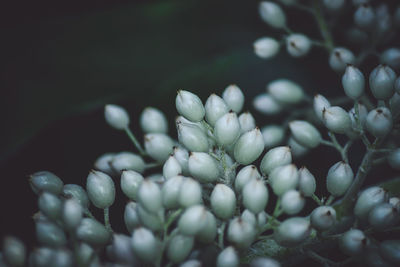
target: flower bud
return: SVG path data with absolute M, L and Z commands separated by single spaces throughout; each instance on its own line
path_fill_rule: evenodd
M 272 171 L 269 176 L 269 178 L 270 184 L 275 194 L 279 196 L 283 195 L 283 194 L 291 189 L 295 189 L 297 187 L 299 179 L 298 175 L 298 171 L 295 165 L 291 164 L 287 164 L 287 165 L 280 166 L 272 170 Z
M 400 116 L 400 93 L 395 93 L 391 99 L 389 100 L 389 104 L 391 112 L 393 117 L 397 117 Z M 400 88 L 400 85 L 399 86 Z
M 205 116 L 208 123 L 212 126 L 214 126 L 217 120 L 230 111 L 228 106 L 222 98 L 215 94 L 211 94 L 208 98 L 205 104 Z
M 246 221 L 250 223 L 254 226 L 258 225 L 257 224 L 257 219 L 254 213 L 247 209 L 243 211 L 241 215 L 241 219 Z
M 31 185 L 32 190 L 37 194 L 38 194 L 43 191 L 45 191 L 57 195 L 61 193 L 63 188 L 63 183 L 59 177 L 52 173 L 47 171 L 40 171 L 42 172 L 37 172 L 31 175 L 29 180 Z
M 230 246 L 228 247 L 227 247 L 223 250 L 220 253 L 217 258 L 216 266 L 219 267 L 235 267 L 239 266 L 239 257 L 234 248 L 235 247 Z
M 177 125 L 178 135 L 179 142 L 183 144 L 187 149 L 191 151 L 202 152 L 208 152 L 209 148 L 208 138 L 202 129 L 195 125 L 190 125 L 185 123 L 181 123 Z
M 111 246 L 110 244 L 107 248 L 107 254 L 108 258 L 121 264 L 126 264 L 131 266 L 133 265 L 134 266 L 138 265 L 138 260 L 135 255 L 132 249 L 131 244 L 131 237 L 123 234 L 113 234 Z
M 173 152 L 174 142 L 169 136 L 161 133 L 149 133 L 151 134 L 146 134 L 144 137 L 144 143 L 145 149 L 148 155 L 155 160 L 160 162 L 164 162 L 168 159 L 169 155 Z
M 85 209 L 87 209 L 89 206 L 89 200 L 88 196 L 86 192 L 81 186 L 74 184 L 67 184 L 63 186 L 63 191 L 62 193 L 64 197 L 68 198 L 72 198 L 76 199 L 81 206 Z
M 151 231 L 145 228 L 141 227 L 136 229 L 133 233 L 131 241 L 131 245 L 134 252 L 137 257 L 146 262 L 155 262 L 159 256 L 160 243 Z
M 74 229 L 79 225 L 81 221 L 83 216 L 83 212 L 82 207 L 76 199 L 72 198 L 67 200 L 64 203 L 62 214 L 63 221 L 66 228 L 70 229 Z
M 236 85 L 228 85 L 230 86 L 226 87 L 222 95 L 222 96 L 224 100 L 231 110 L 232 110 L 237 113 L 238 113 L 242 110 L 244 102 L 244 95 L 240 88 Z
M 172 177 L 174 177 L 182 173 L 182 168 L 180 165 L 179 161 L 171 154 L 164 164 L 163 167 L 163 175 L 167 180 Z
M 125 207 L 124 214 L 124 219 L 125 225 L 129 233 L 132 233 L 135 227 L 136 228 L 139 224 L 140 226 L 140 223 L 138 215 L 136 209 L 137 204 L 134 202 L 128 202 Z
M 179 267 L 202 267 L 202 263 L 198 260 L 189 260 L 185 262 L 180 265 Z
M 351 120 L 348 113 L 342 108 L 338 106 L 332 106 L 325 109 L 324 108 L 323 115 L 323 121 L 324 125 L 328 128 L 328 130 L 333 132 L 336 133 L 343 134 L 350 130 L 351 128 Z
M 244 133 L 254 129 L 256 126 L 255 120 L 251 113 L 247 111 L 247 112 L 242 113 L 238 118 L 241 130 L 241 133 Z
M 291 189 L 286 192 L 282 195 L 281 205 L 282 209 L 285 213 L 289 215 L 293 215 L 299 213 L 303 208 L 305 204 L 305 201 L 304 197 L 299 191 Z
M 202 103 L 202 102 L 198 96 L 188 91 L 183 90 L 179 90 L 177 94 L 176 101 L 176 106 L 178 113 L 187 119 L 193 122 L 197 122 L 202 121 L 205 115 L 205 109 Z
M 114 203 L 115 199 L 115 188 L 114 183 L 110 176 L 106 174 L 99 171 L 92 171 L 88 174 L 86 188 L 90 200 L 97 208 L 104 209 L 110 207 Z
M 369 82 L 371 91 L 375 98 L 379 100 L 386 100 L 392 97 L 395 91 L 394 86 L 396 78 L 396 74 L 389 66 L 385 65 L 379 65 L 372 71 L 369 77 Z
M 394 150 L 389 154 L 387 159 L 390 166 L 395 169 L 399 170 L 400 168 L 400 148 L 398 148 Z
M 394 264 L 400 264 L 400 240 L 385 240 L 380 243 L 379 248 L 380 255 L 386 260 Z
M 240 248 L 245 248 L 250 246 L 251 245 L 255 238 L 256 234 L 254 226 L 250 223 L 237 217 L 233 219 L 232 219 L 229 224 L 227 234 L 228 240 Z
M 125 109 L 117 105 L 115 105 L 109 104 L 105 106 L 104 113 L 106 122 L 112 127 L 118 130 L 124 130 L 128 128 L 130 121 L 129 115 Z
M 375 186 L 368 188 L 361 192 L 358 198 L 354 208 L 354 214 L 360 219 L 365 221 L 368 217 L 369 212 L 377 205 L 384 202 L 386 198 L 386 193 L 383 188 Z
M 273 57 L 279 52 L 280 45 L 278 41 L 272 38 L 268 37 L 263 37 L 258 39 L 253 43 L 254 51 L 257 56 L 261 58 L 266 59 Z
M 292 81 L 285 79 L 279 79 L 269 83 L 267 86 L 267 92 L 275 99 L 279 102 L 281 103 L 288 104 L 294 104 L 298 103 L 303 100 L 304 96 L 304 93 L 302 88 L 297 84 Z
M 263 138 L 259 129 L 256 128 L 243 134 L 238 140 L 235 145 L 234 150 L 234 156 L 236 161 L 241 164 L 246 165 L 250 164 L 258 158 L 261 154 L 264 149 L 264 143 Z
M 259 5 L 259 12 L 262 20 L 270 26 L 274 28 L 282 29 L 286 27 L 286 18 L 285 14 L 281 8 L 280 7 L 280 6 L 275 3 L 268 1 L 261 1 Z
M 327 188 L 330 194 L 334 196 L 340 196 L 344 194 L 350 186 L 353 180 L 354 176 L 353 172 L 349 164 L 346 163 L 342 161 L 340 161 L 333 165 L 329 170 L 327 176 Z
M 333 50 L 330 55 L 329 60 L 329 64 L 331 68 L 337 72 L 343 72 L 348 64 L 354 64 L 355 60 L 355 57 L 353 53 L 349 50 L 345 48 L 340 47 L 333 49 Z
M 156 108 L 152 107 L 146 107 L 142 112 L 140 116 L 140 125 L 144 133 L 161 133 L 166 134 L 168 131 L 168 122 L 165 116 L 161 111 Z
M 299 158 L 303 156 L 308 153 L 310 149 L 299 144 L 293 137 L 289 137 L 287 145 L 289 147 L 293 158 Z
M 178 234 L 174 236 L 173 236 L 169 242 L 168 241 L 167 254 L 168 258 L 171 262 L 176 263 L 182 262 L 189 254 L 191 251 L 193 247 L 194 243 L 194 239 L 195 238 Z
M 345 6 L 345 0 L 324 0 L 323 3 L 324 7 L 328 10 L 332 12 L 334 12 L 338 11 Z
M 274 232 L 274 238 L 277 243 L 282 246 L 287 247 L 293 247 L 298 245 L 301 243 L 310 235 L 311 229 L 310 223 L 308 219 L 300 217 L 292 217 L 284 221 L 278 226 Z
M 269 125 L 262 128 L 261 131 L 264 140 L 265 148 L 268 149 L 272 148 L 280 144 L 283 140 L 285 136 L 285 131 L 283 127 L 278 125 Z
M 69 267 L 73 266 L 74 262 L 75 262 L 73 252 L 68 249 L 64 248 L 60 248 L 56 250 L 55 249 L 51 260 L 51 266 L 65 267 Z
M 148 211 L 152 213 L 156 213 L 162 209 L 162 202 L 161 191 L 158 185 L 154 182 L 148 179 L 144 179 L 142 183 L 141 183 L 137 193 L 138 200 L 141 205 Z
M 392 130 L 393 124 L 392 114 L 391 114 L 390 110 L 384 107 L 380 107 L 370 111 L 367 116 L 366 121 L 366 129 L 374 136 L 378 138 L 381 138 L 385 136 Z
M 269 175 L 273 169 L 283 165 L 290 164 L 292 161 L 292 157 L 290 148 L 287 146 L 281 146 L 270 149 L 266 154 L 265 154 L 261 162 L 260 167 L 262 173 L 266 175 Z
M 358 27 L 362 29 L 367 30 L 371 29 L 375 23 L 375 14 L 373 9 L 370 5 L 364 4 L 359 6 L 354 14 L 354 22 Z
M 183 207 L 189 207 L 198 204 L 202 202 L 202 190 L 200 185 L 196 180 L 189 178 L 185 178 L 187 179 L 184 179 L 180 187 L 180 189 L 178 199 L 179 204 Z
M 362 231 L 357 229 L 351 229 L 342 235 L 339 242 L 340 247 L 342 251 L 346 254 L 350 256 L 359 255 L 365 250 L 369 242 L 368 240 Z
M 250 166 L 246 166 L 240 170 L 236 177 L 235 182 L 235 189 L 237 193 L 242 193 L 242 190 L 245 185 L 250 181 L 253 179 L 261 178 L 261 176 L 257 169 L 257 167 L 253 165 L 248 165 Z
M 26 257 L 26 249 L 24 244 L 18 239 L 14 237 L 6 237 L 3 242 L 3 247 L 2 252 L 5 261 L 11 266 L 24 266 Z
M 179 163 L 182 169 L 182 173 L 186 175 L 187 173 L 188 175 L 188 163 L 189 153 L 186 149 L 181 146 L 175 146 L 173 151 L 173 155 L 174 157 Z
M 365 79 L 363 73 L 357 68 L 352 65 L 348 65 L 346 68 L 344 75 L 342 77 L 342 85 L 344 89 L 346 95 L 350 98 L 355 100 L 360 98 L 363 95 L 364 91 L 365 83 Z
M 253 107 L 259 112 L 265 115 L 273 115 L 277 114 L 282 111 L 282 105 L 268 93 L 262 93 L 254 98 L 253 103 Z
M 38 202 L 39 210 L 51 220 L 55 220 L 59 218 L 61 214 L 62 206 L 62 201 L 56 196 L 50 193 L 47 192 L 43 192 L 39 197 Z
M 185 210 L 183 214 L 181 216 L 178 222 L 178 226 L 179 230 L 180 233 L 186 235 L 195 235 L 199 232 L 206 226 L 207 222 L 207 210 L 201 205 L 194 205 Z
M 269 195 L 267 187 L 264 185 L 264 181 L 260 179 L 252 179 L 248 183 L 247 182 L 243 188 L 243 193 L 242 191 L 243 199 L 243 205 L 249 210 L 255 214 L 259 213 L 265 209 L 267 204 Z
M 45 246 L 54 247 L 59 247 L 63 246 L 67 243 L 67 239 L 65 234 L 62 228 L 56 224 L 52 222 L 48 221 L 44 219 L 37 219 L 36 224 L 36 236 L 39 243 Z
M 331 106 L 328 100 L 323 96 L 319 94 L 316 94 L 314 98 L 313 105 L 314 111 L 318 118 L 322 121 L 323 121 L 323 111 Z
M 206 183 L 216 181 L 219 176 L 219 170 L 217 165 L 215 161 L 211 156 L 206 153 L 202 152 L 191 152 L 189 158 L 188 165 L 190 174 L 201 182 Z
M 208 244 L 209 243 L 213 243 L 217 235 L 217 224 L 216 220 L 214 216 L 211 212 L 207 211 L 206 214 L 206 222 L 202 229 L 196 234 L 196 239 L 201 242 L 204 243 Z
M 97 158 L 94 164 L 94 168 L 97 170 L 101 171 L 108 174 L 108 175 L 112 175 L 116 173 L 115 172 L 112 168 L 111 165 L 111 163 L 115 155 L 115 153 L 106 153 Z
M 311 212 L 310 220 L 312 227 L 319 231 L 323 231 L 328 230 L 332 227 L 333 227 L 336 222 L 336 210 L 329 206 L 320 206 L 313 210 L 312 214 Z
M 400 75 L 396 80 L 394 86 L 395 90 L 397 94 L 400 94 Z
M 250 267 L 281 267 L 280 263 L 277 261 L 271 258 L 267 257 L 258 257 L 251 261 Z
M 317 147 L 320 143 L 322 139 L 320 134 L 319 132 L 313 125 L 306 121 L 298 120 L 296 120 L 289 123 L 289 127 L 295 140 L 300 144 L 304 146 L 309 148 L 313 148 Z
M 35 266 L 51 266 L 51 263 L 53 263 L 53 258 L 55 253 L 55 249 L 46 247 L 39 247 L 33 251 L 29 257 L 29 264 L 32 263 L 34 267 Z
M 157 213 L 153 213 L 149 212 L 144 208 L 143 209 L 142 205 L 137 205 L 136 209 L 137 215 L 141 224 L 142 225 L 149 229 L 153 231 L 158 231 L 162 229 L 163 229 L 164 221 L 163 214 L 163 210 L 159 210 Z
M 180 206 L 178 201 L 180 189 L 182 183 L 185 177 L 181 176 L 174 176 L 176 177 L 172 177 L 166 181 L 163 185 L 162 190 L 162 201 L 165 208 L 170 209 L 174 209 Z
M 395 225 L 397 223 L 398 223 L 400 218 L 397 209 L 393 207 L 390 203 L 382 203 L 377 205 L 369 212 L 368 216 L 368 220 L 371 226 L 375 229 L 380 230 L 384 230 Z
M 287 51 L 291 56 L 296 57 L 301 57 L 306 55 L 310 51 L 312 44 L 309 38 L 303 34 L 290 34 L 286 39 L 286 43 Z
M 236 198 L 235 194 L 232 189 L 227 186 L 223 184 L 217 184 L 214 188 L 211 194 L 210 199 L 211 206 L 213 211 L 216 216 L 224 220 L 231 218 L 234 214 L 236 207 Z
M 313 174 L 311 174 L 309 170 L 305 167 L 301 167 L 298 172 L 299 178 L 299 184 L 298 184 L 300 192 L 305 196 L 307 196 L 309 197 L 313 195 L 316 189 L 316 180 Z
M 143 181 L 143 176 L 139 173 L 131 170 L 127 170 L 122 172 L 121 179 L 121 188 L 124 194 L 129 198 L 133 200 L 137 200 L 137 193 L 140 185 Z
M 111 236 L 110 232 L 106 229 L 104 225 L 93 219 L 89 218 L 83 218 L 80 225 L 78 227 L 76 231 L 76 235 L 78 239 L 83 241 L 93 246 L 102 246 L 108 243 L 111 237 Z
M 233 144 L 237 139 L 240 134 L 241 130 L 241 126 L 238 118 L 237 117 L 236 113 L 232 112 L 230 112 L 224 115 L 219 119 L 217 121 L 214 128 L 214 135 L 219 145 L 225 146 Z
M 133 153 L 129 152 L 121 152 L 117 154 L 116 154 L 113 159 L 111 163 L 111 166 L 119 173 L 120 173 L 124 170 L 132 170 L 136 171 L 140 173 L 143 173 L 145 169 L 145 163 L 141 157 Z
M 394 47 L 386 50 L 381 53 L 380 60 L 383 64 L 387 64 L 388 65 L 392 68 L 397 69 L 400 67 L 400 49 L 398 48 L 394 48 Z

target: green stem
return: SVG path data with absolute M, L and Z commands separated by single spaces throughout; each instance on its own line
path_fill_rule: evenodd
M 85 209 L 84 214 L 88 217 L 92 219 L 95 219 L 94 215 L 91 213 L 89 209 Z
M 333 50 L 334 46 L 333 40 L 332 36 L 325 19 L 322 13 L 322 10 L 321 5 L 319 0 L 313 0 L 313 11 L 318 26 L 321 34 L 324 40 L 325 46 L 330 53 Z
M 280 202 L 281 204 L 281 199 L 282 198 L 278 197 L 276 203 L 273 213 L 273 215 L 271 215 L 275 218 L 278 218 L 282 213 L 281 207 Z
M 146 153 L 140 144 L 137 139 L 129 128 L 125 128 L 125 131 L 128 136 L 135 146 L 142 156 L 146 155 Z
M 222 250 L 224 247 L 224 233 L 226 225 L 226 222 L 223 222 L 219 229 L 218 244 L 218 245 Z
M 314 194 L 310 197 L 320 206 L 324 205 L 324 203 Z
M 113 232 L 112 228 L 111 227 L 109 216 L 109 209 L 108 207 L 104 209 L 104 220 L 105 226 L 109 232 Z
M 335 198 L 333 195 L 330 195 L 325 203 L 326 207 L 327 206 L 331 205 Z

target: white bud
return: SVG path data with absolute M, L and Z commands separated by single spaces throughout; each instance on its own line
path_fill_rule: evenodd
M 336 222 L 336 210 L 329 206 L 320 206 L 313 210 L 313 211 L 310 216 L 310 219 L 312 227 L 319 231 L 323 231 L 328 230 L 332 227 L 333 227 Z
M 110 176 L 106 174 L 99 171 L 91 171 L 88 176 L 87 179 L 86 189 L 90 200 L 96 207 L 102 209 L 107 208 L 113 204 L 115 199 L 115 188 L 114 183 Z
M 123 263 L 129 265 L 134 265 L 138 264 L 138 260 L 135 255 L 132 249 L 131 242 L 132 242 L 132 238 L 130 236 L 122 234 L 116 234 L 114 233 L 112 238 L 112 242 L 106 249 L 107 255 L 109 258 L 114 260 L 122 264 Z
M 217 258 L 216 266 L 219 267 L 235 267 L 239 266 L 239 257 L 234 248 L 235 247 L 230 246 L 228 247 L 227 247 L 223 250 L 220 253 Z
M 323 122 L 326 127 L 331 131 L 335 133 L 343 134 L 350 130 L 351 128 L 351 120 L 348 113 L 342 108 L 338 106 L 332 106 L 323 110 Z
M 182 169 L 182 173 L 186 175 L 187 173 L 188 175 L 188 164 L 189 152 L 184 148 L 180 146 L 175 146 L 173 151 L 173 155 L 174 157 L 179 163 Z
M 215 217 L 211 212 L 207 211 L 206 212 L 206 222 L 202 229 L 196 234 L 196 239 L 201 242 L 204 243 L 208 244 L 214 242 L 217 235 L 217 223 Z
M 258 257 L 251 261 L 250 267 L 281 267 L 281 264 L 277 261 L 271 258 L 267 257 Z M 288 1 L 290 0 L 286 0 L 284 1 Z M 284 2 L 282 0 L 280 1 Z M 295 2 L 293 0 L 291 1 Z
M 235 188 L 236 192 L 241 193 L 243 188 L 247 183 L 253 179 L 261 178 L 261 176 L 257 169 L 257 167 L 253 165 L 248 165 L 250 166 L 246 166 L 240 170 L 236 177 L 235 182 Z
M 243 188 L 242 194 L 243 196 L 243 205 L 249 210 L 255 214 L 259 213 L 265 209 L 267 204 L 269 195 L 267 187 L 264 185 L 264 181 L 260 179 L 251 179 Z
M 97 158 L 94 164 L 94 168 L 97 170 L 101 171 L 110 175 L 112 175 L 116 172 L 112 169 L 111 164 L 111 163 L 114 157 L 115 153 L 106 153 Z
M 159 110 L 153 107 L 146 107 L 142 112 L 140 116 L 140 125 L 144 133 L 162 133 L 166 134 L 168 131 L 168 122 L 164 114 Z
M 76 199 L 72 198 L 71 199 L 67 199 L 64 203 L 62 215 L 64 224 L 68 229 L 75 229 L 80 223 L 83 217 L 83 212 L 82 207 Z
M 24 266 L 26 258 L 26 248 L 23 242 L 22 242 L 17 238 L 8 236 L 4 238 L 2 252 L 2 256 L 0 256 L 0 264 L 5 267 L 8 266 L 12 266 L 16 267 L 20 266 Z M 6 262 L 8 263 L 7 265 L 4 263 Z M 3 259 L 6 261 L 4 262 L 3 263 Z
M 294 104 L 298 103 L 302 101 L 304 97 L 304 93 L 302 88 L 297 84 L 292 81 L 285 79 L 279 79 L 269 83 L 267 86 L 267 92 L 275 99 L 279 102 L 281 103 L 288 104 Z
M 364 30 L 368 30 L 372 28 L 374 26 L 376 17 L 373 9 L 370 5 L 365 4 L 358 6 L 355 13 L 354 14 L 354 23 L 360 28 Z
M 259 5 L 259 12 L 262 19 L 267 24 L 272 27 L 281 29 L 286 27 L 286 18 L 285 14 L 281 8 L 280 7 L 280 6 L 273 2 L 267 1 L 261 1 Z
M 227 234 L 228 240 L 233 243 L 238 247 L 240 248 L 244 248 L 249 247 L 254 240 L 256 234 L 254 226 L 250 223 L 246 221 L 236 217 L 236 218 L 232 219 L 229 224 Z
M 342 235 L 339 242 L 340 247 L 343 252 L 348 255 L 352 256 L 356 255 L 360 255 L 366 248 L 369 242 L 363 232 L 357 229 L 351 229 Z
M 140 224 L 153 231 L 158 231 L 162 229 L 164 224 L 163 217 L 163 210 L 159 210 L 159 212 L 157 213 L 152 213 L 148 211 L 141 205 L 137 205 L 136 210 L 138 218 L 139 218 Z
M 326 9 L 332 12 L 334 12 L 338 11 L 345 6 L 345 0 L 324 0 L 323 3 Z
M 132 233 L 135 228 L 140 225 L 140 221 L 136 210 L 137 204 L 134 202 L 128 202 L 125 207 L 124 214 L 124 219 L 125 225 L 129 233 Z
M 382 52 L 380 56 L 380 59 L 383 64 L 386 64 L 395 69 L 398 69 L 400 66 L 400 49 L 398 48 L 392 47 Z
M 236 140 L 240 134 L 241 128 L 239 120 L 237 117 L 236 113 L 232 112 L 229 112 L 218 119 L 215 125 L 214 130 L 214 135 L 216 139 L 218 144 L 225 146 L 233 144 Z
M 116 105 L 109 104 L 105 106 L 105 108 L 104 113 L 106 122 L 112 127 L 118 130 L 125 130 L 129 125 L 130 121 L 129 116 L 127 112 L 124 108 L 121 107 Z
M 181 216 L 178 222 L 178 227 L 179 231 L 181 234 L 190 235 L 195 235 L 199 232 L 206 226 L 207 222 L 207 210 L 201 205 L 194 205 L 185 210 L 183 214 Z
M 133 153 L 129 152 L 121 152 L 117 154 L 116 154 L 111 162 L 111 165 L 113 169 L 120 173 L 124 170 L 132 170 L 136 171 L 140 173 L 143 173 L 145 169 L 145 163 L 143 159 L 139 156 Z
M 369 212 L 377 205 L 384 202 L 386 198 L 386 193 L 384 189 L 380 187 L 374 186 L 369 188 L 368 188 L 361 192 L 358 198 L 354 208 L 354 214 L 360 219 L 365 221 L 368 217 Z
M 181 123 L 177 125 L 178 135 L 179 142 L 183 144 L 187 149 L 191 151 L 202 152 L 208 152 L 209 146 L 208 139 L 206 135 L 202 129 L 195 125 L 192 125 L 184 123 Z
M 373 228 L 379 230 L 384 230 L 389 228 L 393 226 L 397 223 L 398 223 L 400 218 L 397 209 L 394 207 L 389 203 L 382 203 L 380 204 L 375 206 L 369 213 L 368 217 L 368 221 Z
M 305 167 L 301 167 L 299 170 L 298 175 L 299 173 L 299 189 L 302 193 L 304 196 L 308 196 L 308 197 L 313 195 L 316 189 L 316 180 L 313 174 L 311 174 L 309 170 Z
M 202 267 L 202 263 L 200 261 L 196 260 L 189 260 L 185 262 L 180 265 L 179 267 Z
M 226 87 L 222 95 L 223 98 L 225 102 L 226 102 L 230 109 L 237 113 L 238 113 L 242 110 L 244 102 L 244 95 L 240 88 L 236 85 L 228 85 L 230 86 Z
M 391 114 L 390 110 L 384 107 L 379 107 L 369 112 L 366 119 L 366 129 L 374 136 L 378 138 L 380 137 L 381 138 L 385 136 L 392 130 L 393 124 L 392 114 Z
M 171 154 L 165 163 L 164 162 L 163 169 L 163 176 L 167 179 L 168 179 L 182 173 L 182 169 L 181 166 L 176 158 L 172 155 Z
M 131 242 L 132 248 L 136 256 L 142 260 L 146 262 L 155 262 L 158 257 L 160 245 L 160 243 L 157 239 L 152 232 L 145 228 L 141 227 L 136 229 L 133 233 Z
M 188 165 L 190 174 L 201 182 L 206 183 L 212 182 L 216 181 L 219 176 L 219 170 L 215 160 L 208 154 L 203 152 L 191 152 L 189 158 Z
M 272 38 L 268 37 L 264 37 L 256 40 L 253 44 L 255 54 L 261 58 L 266 59 L 273 57 L 279 52 L 280 45 L 278 41 Z
M 277 114 L 282 111 L 282 105 L 275 99 L 269 94 L 265 93 L 264 93 L 255 97 L 253 101 L 253 106 L 256 110 L 265 115 L 273 115 Z
M 290 147 L 291 153 L 293 158 L 299 158 L 303 156 L 309 152 L 309 148 L 306 147 L 301 145 L 291 136 L 288 140 L 287 146 Z
M 190 178 L 185 178 L 180 187 L 180 189 L 178 199 L 179 204 L 183 207 L 189 207 L 198 204 L 202 202 L 202 192 L 200 184 L 196 181 Z
M 291 189 L 282 195 L 281 204 L 282 209 L 285 213 L 289 215 L 293 215 L 299 213 L 303 208 L 305 204 L 305 199 L 304 197 L 299 191 Z
M 128 171 L 123 171 L 121 177 L 121 188 L 124 194 L 129 198 L 133 200 L 137 200 L 137 193 L 140 185 L 143 181 L 143 177 L 140 173 L 130 170 L 126 170 Z
M 247 111 L 247 112 L 242 113 L 238 118 L 241 130 L 241 133 L 244 133 L 249 131 L 255 129 L 256 125 L 255 119 L 254 118 L 251 113 Z
M 327 188 L 329 192 L 330 193 L 335 196 L 340 196 L 344 194 L 350 186 L 353 180 L 354 175 L 350 165 L 342 161 L 340 161 L 333 165 L 329 170 L 327 176 Z
M 236 198 L 235 194 L 232 189 L 227 186 L 223 184 L 217 184 L 214 188 L 211 194 L 210 199 L 211 206 L 213 211 L 216 216 L 224 220 L 231 218 L 234 214 L 236 207 Z
M 161 191 L 158 185 L 154 182 L 148 179 L 144 179 L 139 188 L 137 194 L 138 200 L 141 205 L 148 211 L 154 213 L 159 212 L 162 208 L 162 202 Z
M 289 127 L 295 140 L 300 144 L 304 146 L 309 148 L 313 148 L 317 147 L 320 143 L 322 139 L 322 138 L 319 132 L 313 125 L 306 121 L 298 120 L 296 120 L 289 123 Z
M 144 143 L 145 149 L 148 155 L 152 158 L 160 162 L 162 162 L 166 161 L 171 153 L 173 152 L 174 142 L 168 135 L 160 133 L 149 133 L 144 136 Z
M 250 223 L 254 226 L 258 225 L 257 224 L 257 219 L 254 213 L 247 209 L 243 211 L 241 215 L 241 219 L 246 221 Z
M 283 195 L 286 192 L 297 187 L 299 181 L 298 172 L 298 171 L 295 165 L 291 164 L 287 164 L 287 165 L 277 167 L 273 169 L 269 176 L 269 178 L 270 184 L 275 194 L 279 196 Z
M 272 148 L 280 144 L 283 140 L 285 136 L 285 131 L 283 127 L 278 125 L 269 125 L 264 127 L 260 130 L 263 136 L 265 147 L 267 149 Z
M 395 169 L 399 170 L 400 168 L 400 148 L 397 148 L 394 150 L 388 155 L 387 160 L 390 166 Z
M 312 45 L 311 41 L 308 37 L 303 34 L 290 34 L 286 39 L 287 50 L 290 55 L 294 57 L 301 57 L 307 54 L 310 50 Z
M 346 95 L 350 98 L 355 100 L 360 98 L 363 95 L 364 91 L 365 83 L 365 79 L 363 73 L 357 68 L 352 65 L 348 65 L 346 68 L 344 75 L 342 77 L 342 85 L 344 89 Z
M 331 53 L 329 60 L 329 64 L 333 70 L 337 71 L 338 72 L 343 72 L 348 64 L 354 64 L 355 58 L 354 54 L 349 50 L 345 48 L 339 47 L 340 48 L 335 48 Z
M 167 254 L 169 260 L 174 263 L 178 263 L 181 262 L 188 256 L 192 249 L 194 244 L 194 238 L 192 237 L 186 236 L 179 234 L 174 236 L 173 236 L 168 243 Z
M 369 77 L 369 82 L 371 91 L 375 98 L 379 100 L 386 100 L 392 97 L 395 91 L 394 85 L 397 75 L 389 66 L 385 65 L 379 65 L 372 71 Z
M 176 176 L 170 178 L 164 183 L 161 192 L 162 190 L 162 201 L 165 208 L 170 209 L 174 209 L 179 207 L 179 201 L 178 203 L 180 188 L 182 183 L 185 178 L 182 176 Z
M 217 120 L 225 114 L 229 112 L 229 108 L 223 99 L 215 94 L 211 94 L 208 98 L 205 104 L 205 116 L 208 123 L 212 126 L 214 126 Z
M 292 157 L 290 148 L 286 146 L 280 146 L 271 149 L 265 154 L 260 164 L 260 168 L 262 173 L 268 175 L 272 172 L 271 171 L 277 167 L 284 165 L 289 164 L 292 162 Z
M 322 121 L 323 121 L 323 111 L 331 106 L 329 101 L 323 96 L 319 94 L 316 94 L 314 98 L 313 105 L 314 111 L 318 118 Z
M 205 110 L 203 105 L 202 102 L 198 96 L 188 91 L 183 90 L 179 90 L 177 94 L 176 101 L 176 107 L 179 114 L 183 116 L 187 119 L 193 122 L 197 122 L 202 121 L 205 115 Z
M 234 150 L 234 154 L 235 160 L 241 164 L 246 165 L 251 163 L 257 159 L 261 154 L 264 149 L 264 143 L 262 135 L 259 129 L 257 128 L 243 134 L 238 140 L 235 145 Z
M 282 222 L 274 232 L 274 238 L 276 242 L 282 246 L 287 247 L 293 247 L 298 245 L 304 241 L 310 235 L 311 229 L 310 223 L 308 219 L 300 217 L 292 217 Z

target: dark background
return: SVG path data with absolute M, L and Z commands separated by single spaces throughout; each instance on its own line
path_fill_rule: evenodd
M 257 58 L 252 52 L 252 44 L 255 39 L 266 35 L 279 38 L 282 33 L 270 29 L 258 18 L 257 1 L 222 0 L 114 1 L 31 1 L 23 0 L 18 2 L 12 1 L 0 8 L 1 33 L 0 56 L 1 105 L 0 110 L 0 198 L 1 216 L 0 239 L 8 234 L 16 235 L 26 241 L 29 246 L 34 246 L 34 224 L 31 218 L 37 208 L 36 198 L 29 187 L 28 176 L 36 171 L 47 170 L 54 172 L 66 183 L 85 185 L 87 175 L 97 157 L 106 152 L 115 152 L 135 149 L 123 133 L 109 128 L 104 122 L 103 109 L 105 103 L 115 103 L 125 106 L 131 115 L 132 127 L 141 141 L 140 129 L 135 127 L 141 110 L 148 105 L 156 106 L 165 112 L 172 121 L 176 114 L 174 103 L 176 89 L 186 89 L 198 93 L 204 101 L 212 91 L 220 94 L 228 84 L 237 83 L 247 96 L 247 106 L 257 117 L 260 126 L 273 122 L 279 123 L 281 118 L 264 118 L 251 109 L 251 98 L 263 91 L 267 82 L 282 77 L 292 79 L 302 85 L 310 95 L 318 92 L 328 96 L 343 95 L 338 75 L 328 68 L 326 52 L 314 48 L 308 57 L 296 60 L 291 58 L 282 50 L 278 57 L 267 61 Z M 324 186 L 324 176 L 331 165 L 339 160 L 337 153 L 327 148 L 319 148 L 297 163 L 319 167 L 311 170 Z M 312 19 L 302 12 L 288 10 L 289 27 L 319 39 L 319 34 Z M 125 200 L 122 196 L 111 210 L 112 227 L 121 232 L 126 230 L 121 220 Z M 355 145 L 354 162 L 358 161 L 361 155 Z M 174 126 L 171 122 L 170 134 L 176 136 Z M 343 42 L 338 28 L 339 44 Z M 370 65 L 377 64 L 372 58 Z

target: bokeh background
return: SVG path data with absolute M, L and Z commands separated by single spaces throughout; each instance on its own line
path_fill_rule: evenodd
M 145 106 L 152 105 L 164 111 L 171 120 L 170 129 L 171 136 L 176 136 L 173 121 L 176 114 L 174 103 L 176 89 L 190 90 L 200 95 L 203 100 L 211 93 L 221 93 L 227 85 L 234 83 L 241 87 L 247 98 L 246 108 L 252 112 L 261 126 L 274 122 L 279 123 L 282 118 L 265 118 L 251 108 L 251 98 L 265 90 L 266 83 L 277 78 L 289 78 L 299 83 L 311 95 L 317 92 L 330 96 L 343 95 L 338 75 L 328 68 L 326 52 L 314 48 L 308 57 L 296 60 L 291 58 L 282 50 L 278 56 L 268 61 L 261 60 L 253 54 L 252 42 L 262 36 L 282 37 L 282 33 L 271 29 L 258 18 L 258 1 L 222 0 L 118 0 L 114 1 L 94 0 L 77 1 L 23 0 L 8 2 L 5 7 L 0 8 L 1 33 L 0 52 L 0 118 L 1 122 L 0 135 L 0 240 L 8 233 L 24 239 L 30 247 L 35 246 L 33 215 L 37 209 L 36 197 L 29 187 L 28 176 L 36 171 L 47 170 L 54 172 L 67 183 L 85 184 L 87 175 L 97 157 L 106 152 L 134 151 L 134 147 L 123 133 L 109 128 L 104 122 L 103 108 L 106 103 L 115 103 L 123 106 L 131 113 L 132 127 L 141 141 L 142 136 L 137 124 L 140 112 Z M 313 173 L 323 181 L 328 168 L 339 159 L 337 153 L 327 148 L 319 148 L 298 163 L 319 166 Z M 296 30 L 318 38 L 319 34 L 312 19 L 303 13 L 288 10 L 289 25 Z M 111 218 L 113 226 L 117 231 L 126 231 L 121 219 L 125 200 L 111 208 Z

